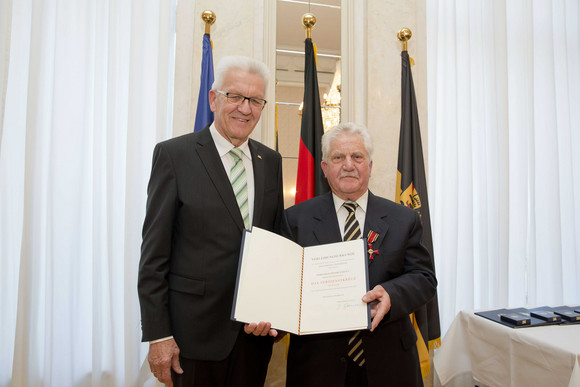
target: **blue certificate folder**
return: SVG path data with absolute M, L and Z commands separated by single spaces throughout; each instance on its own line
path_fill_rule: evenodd
M 476 315 L 483 317 L 509 327 L 512 328 L 519 328 L 541 326 L 567 324 L 580 322 L 570 321 L 563 319 L 551 319 L 546 317 L 553 316 L 560 316 L 555 312 L 573 311 L 573 308 L 565 306 L 553 307 L 544 306 L 530 309 L 524 308 L 499 309 L 475 312 Z M 502 319 L 502 316 L 511 316 L 513 315 L 517 315 L 530 321 L 520 325 Z M 538 315 L 547 316 L 538 318 Z

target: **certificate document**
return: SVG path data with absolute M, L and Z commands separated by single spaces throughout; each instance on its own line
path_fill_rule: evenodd
M 371 324 L 370 307 L 360 299 L 368 290 L 368 262 L 365 240 L 361 239 L 303 248 L 294 242 L 276 234 L 253 226 L 252 231 L 245 231 L 242 243 L 232 314 L 232 320 L 248 323 L 264 321 L 272 323 L 272 328 L 300 335 L 364 329 L 369 329 Z

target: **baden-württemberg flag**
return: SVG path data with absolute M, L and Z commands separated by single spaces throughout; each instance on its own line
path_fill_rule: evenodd
M 208 125 L 212 123 L 214 119 L 214 115 L 209 106 L 209 92 L 214 81 L 212 45 L 209 34 L 204 34 L 203 41 L 203 50 L 201 66 L 201 70 L 200 85 L 197 108 L 194 127 L 194 132 L 201 130 Z
M 423 229 L 423 243 L 429 251 L 434 271 L 433 247 L 424 163 L 419 122 L 414 87 L 408 53 L 407 51 L 402 51 L 402 91 L 400 135 L 397 174 L 396 201 L 418 211 L 422 221 Z M 418 336 L 417 344 L 423 377 L 427 376 L 430 372 L 429 349 L 440 347 L 440 327 L 437 294 L 433 299 L 414 313 L 411 318 Z
M 321 138 L 324 133 L 317 76 L 315 47 L 309 37 L 305 41 L 305 60 L 304 93 L 301 127 L 301 136 L 300 140 L 295 202 L 296 204 L 309 199 L 313 197 L 329 191 L 329 187 L 321 169 L 322 152 L 321 145 Z

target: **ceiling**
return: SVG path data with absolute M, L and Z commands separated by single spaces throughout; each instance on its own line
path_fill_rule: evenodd
M 313 41 L 317 46 L 320 53 L 340 55 L 340 0 L 318 0 L 310 3 L 310 8 L 307 1 L 299 1 L 277 0 L 277 48 L 304 50 L 304 40 L 306 36 L 306 32 L 302 22 L 302 17 L 305 13 L 309 12 L 315 15 L 316 19 L 316 23 L 312 31 L 312 37 Z
M 306 31 L 302 23 L 302 16 L 309 11 L 316 17 L 316 23 L 312 31 L 312 41 L 316 44 L 318 53 L 317 64 L 319 83 L 321 88 L 325 87 L 328 89 L 332 81 L 336 67 L 337 58 L 323 56 L 323 54 L 340 55 L 340 0 L 318 0 L 308 3 L 309 1 L 277 0 L 277 30 L 276 37 L 278 49 L 304 52 L 304 42 L 306 35 Z M 283 53 L 277 52 L 277 79 L 279 84 L 303 86 L 304 54 Z

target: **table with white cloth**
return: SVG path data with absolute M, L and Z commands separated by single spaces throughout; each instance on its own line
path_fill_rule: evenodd
M 458 385 L 452 381 L 469 374 L 476 380 L 490 386 L 580 386 L 580 324 L 568 324 L 519 328 L 511 328 L 477 315 L 472 311 L 461 311 L 455 318 L 444 338 L 441 347 L 435 352 L 434 363 L 436 372 L 441 385 Z

